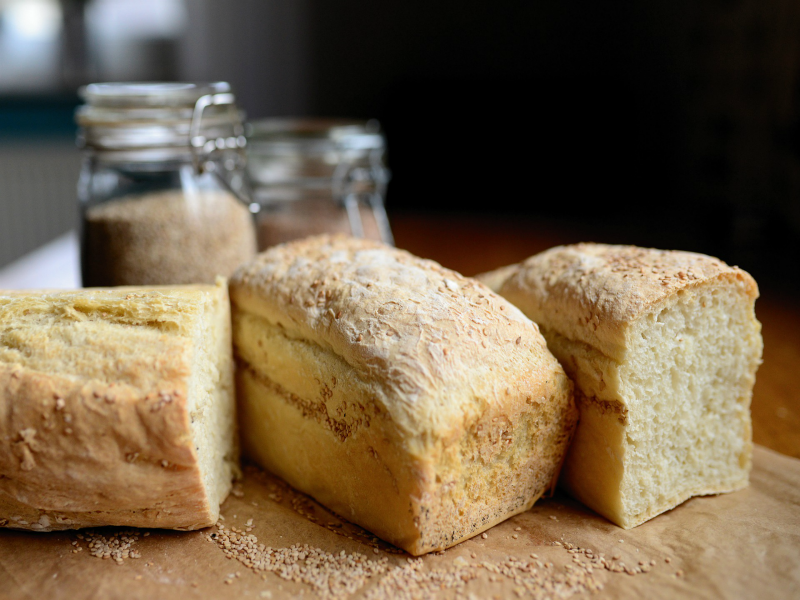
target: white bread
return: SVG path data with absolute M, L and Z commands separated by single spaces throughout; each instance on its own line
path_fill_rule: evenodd
M 167 288 L 125 288 L 51 292 L 0 292 L 0 526 L 42 531 L 106 525 L 192 529 L 213 525 L 238 467 L 229 306 L 225 283 Z
M 348 519 L 415 555 L 449 547 L 529 508 L 554 483 L 577 416 L 569 380 L 548 350 L 536 326 L 514 307 L 481 284 L 433 263 L 378 243 L 353 238 L 321 236 L 274 247 L 234 274 L 230 285 L 243 451 L 269 470 Z
M 561 476 L 562 485 L 577 499 L 623 528 L 632 528 L 694 496 L 734 491 L 747 485 L 752 451 L 749 405 L 762 350 L 760 327 L 753 311 L 758 288 L 750 275 L 715 258 L 693 253 L 595 244 L 582 244 L 550 249 L 488 280 L 494 281 L 498 291 L 540 325 L 549 347 L 575 382 L 581 418 Z

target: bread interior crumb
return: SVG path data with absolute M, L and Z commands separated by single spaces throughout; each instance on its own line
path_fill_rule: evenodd
M 754 372 L 753 357 L 760 355 L 759 327 L 753 325 L 752 309 L 731 287 L 707 286 L 678 292 L 673 302 L 641 319 L 630 333 L 631 345 L 620 371 L 621 391 L 630 416 L 625 441 L 627 469 L 622 481 L 622 500 L 627 513 L 642 516 L 649 506 L 664 506 L 691 495 L 734 489 L 746 485 L 752 447 L 749 411 Z
M 237 472 L 237 448 L 231 441 L 236 439 L 233 382 L 229 365 L 231 358 L 231 345 L 228 310 L 219 303 L 228 301 L 226 296 L 207 294 L 206 300 L 202 305 L 203 314 L 197 319 L 193 334 L 193 365 L 188 384 L 188 407 L 192 424 L 192 434 L 204 483 L 214 517 L 218 517 L 220 504 L 230 491 L 232 478 Z

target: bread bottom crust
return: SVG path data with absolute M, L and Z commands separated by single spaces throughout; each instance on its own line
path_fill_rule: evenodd
M 9 516 L 0 520 L 0 526 L 7 528 L 38 532 L 45 532 L 107 526 L 173 529 L 187 531 L 205 528 L 214 525 L 218 518 L 218 511 L 214 511 L 208 503 L 195 507 L 182 507 L 166 506 L 159 508 L 150 508 L 138 510 L 100 510 L 92 512 L 76 512 L 35 509 L 6 498 L 0 500 L 0 514 Z
M 557 399 L 547 398 L 541 405 L 522 402 L 513 410 L 488 411 L 456 440 L 441 441 L 433 452 L 421 458 L 403 449 L 374 417 L 369 426 L 360 428 L 344 439 L 303 413 L 300 402 L 275 382 L 242 363 L 236 372 L 243 450 L 252 460 L 339 514 L 413 555 L 445 549 L 472 537 L 513 516 L 529 509 L 553 484 L 577 417 L 567 380 Z

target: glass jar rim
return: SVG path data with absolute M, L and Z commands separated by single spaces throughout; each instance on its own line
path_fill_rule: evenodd
M 199 98 L 208 94 L 231 93 L 231 86 L 226 82 L 116 82 L 94 83 L 86 85 L 79 90 L 79 95 L 89 106 L 128 108 L 163 107 L 193 107 Z
M 293 118 L 280 117 L 256 120 L 248 123 L 247 133 L 249 152 L 253 154 L 265 153 L 272 154 L 320 154 L 334 151 L 359 150 L 364 151 L 384 149 L 385 143 L 378 121 L 374 119 L 365 121 L 329 118 Z
M 194 144 L 196 137 L 202 137 L 201 143 L 211 140 L 212 145 L 222 138 L 226 147 L 231 147 L 230 140 L 236 140 L 236 147 L 243 147 L 245 141 L 241 129 L 244 116 L 234 105 L 235 99 L 227 82 L 121 82 L 117 83 L 92 83 L 82 88 L 79 93 L 86 103 L 76 109 L 75 118 L 80 128 L 78 138 L 79 145 L 103 151 L 174 148 L 180 153 Z

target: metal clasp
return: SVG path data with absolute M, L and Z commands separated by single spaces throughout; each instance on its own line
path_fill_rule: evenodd
M 220 93 L 201 96 L 195 103 L 190 126 L 190 145 L 195 172 L 199 175 L 207 171 L 212 172 L 223 186 L 231 192 L 255 214 L 261 209 L 258 204 L 252 201 L 252 195 L 246 178 L 233 174 L 237 165 L 229 160 L 223 161 L 221 173 L 215 163 L 207 160 L 213 153 L 228 150 L 236 152 L 238 161 L 243 170 L 246 159 L 245 151 L 246 143 L 243 124 L 236 108 L 234 95 L 230 93 Z M 211 106 L 228 106 L 232 128 L 232 135 L 227 137 L 209 138 L 201 134 L 204 111 Z
M 246 140 L 244 133 L 244 128 L 235 105 L 235 96 L 230 93 L 220 93 L 201 96 L 195 103 L 190 128 L 190 143 L 195 170 L 199 175 L 204 169 L 204 159 L 217 150 L 234 150 L 243 156 Z M 208 107 L 226 105 L 230 113 L 234 134 L 228 137 L 206 138 L 202 133 L 202 126 L 203 114 Z
M 376 222 L 377 228 L 382 241 L 390 245 L 395 245 L 384 203 L 386 189 L 390 176 L 389 170 L 382 163 L 383 148 L 378 148 L 369 151 L 369 167 L 357 167 L 349 160 L 343 158 L 336 168 L 332 178 L 332 195 L 344 206 L 349 221 L 351 233 L 356 237 L 364 237 L 365 233 L 360 208 L 362 203 L 368 205 Z M 362 188 L 366 186 L 370 191 L 365 192 Z

